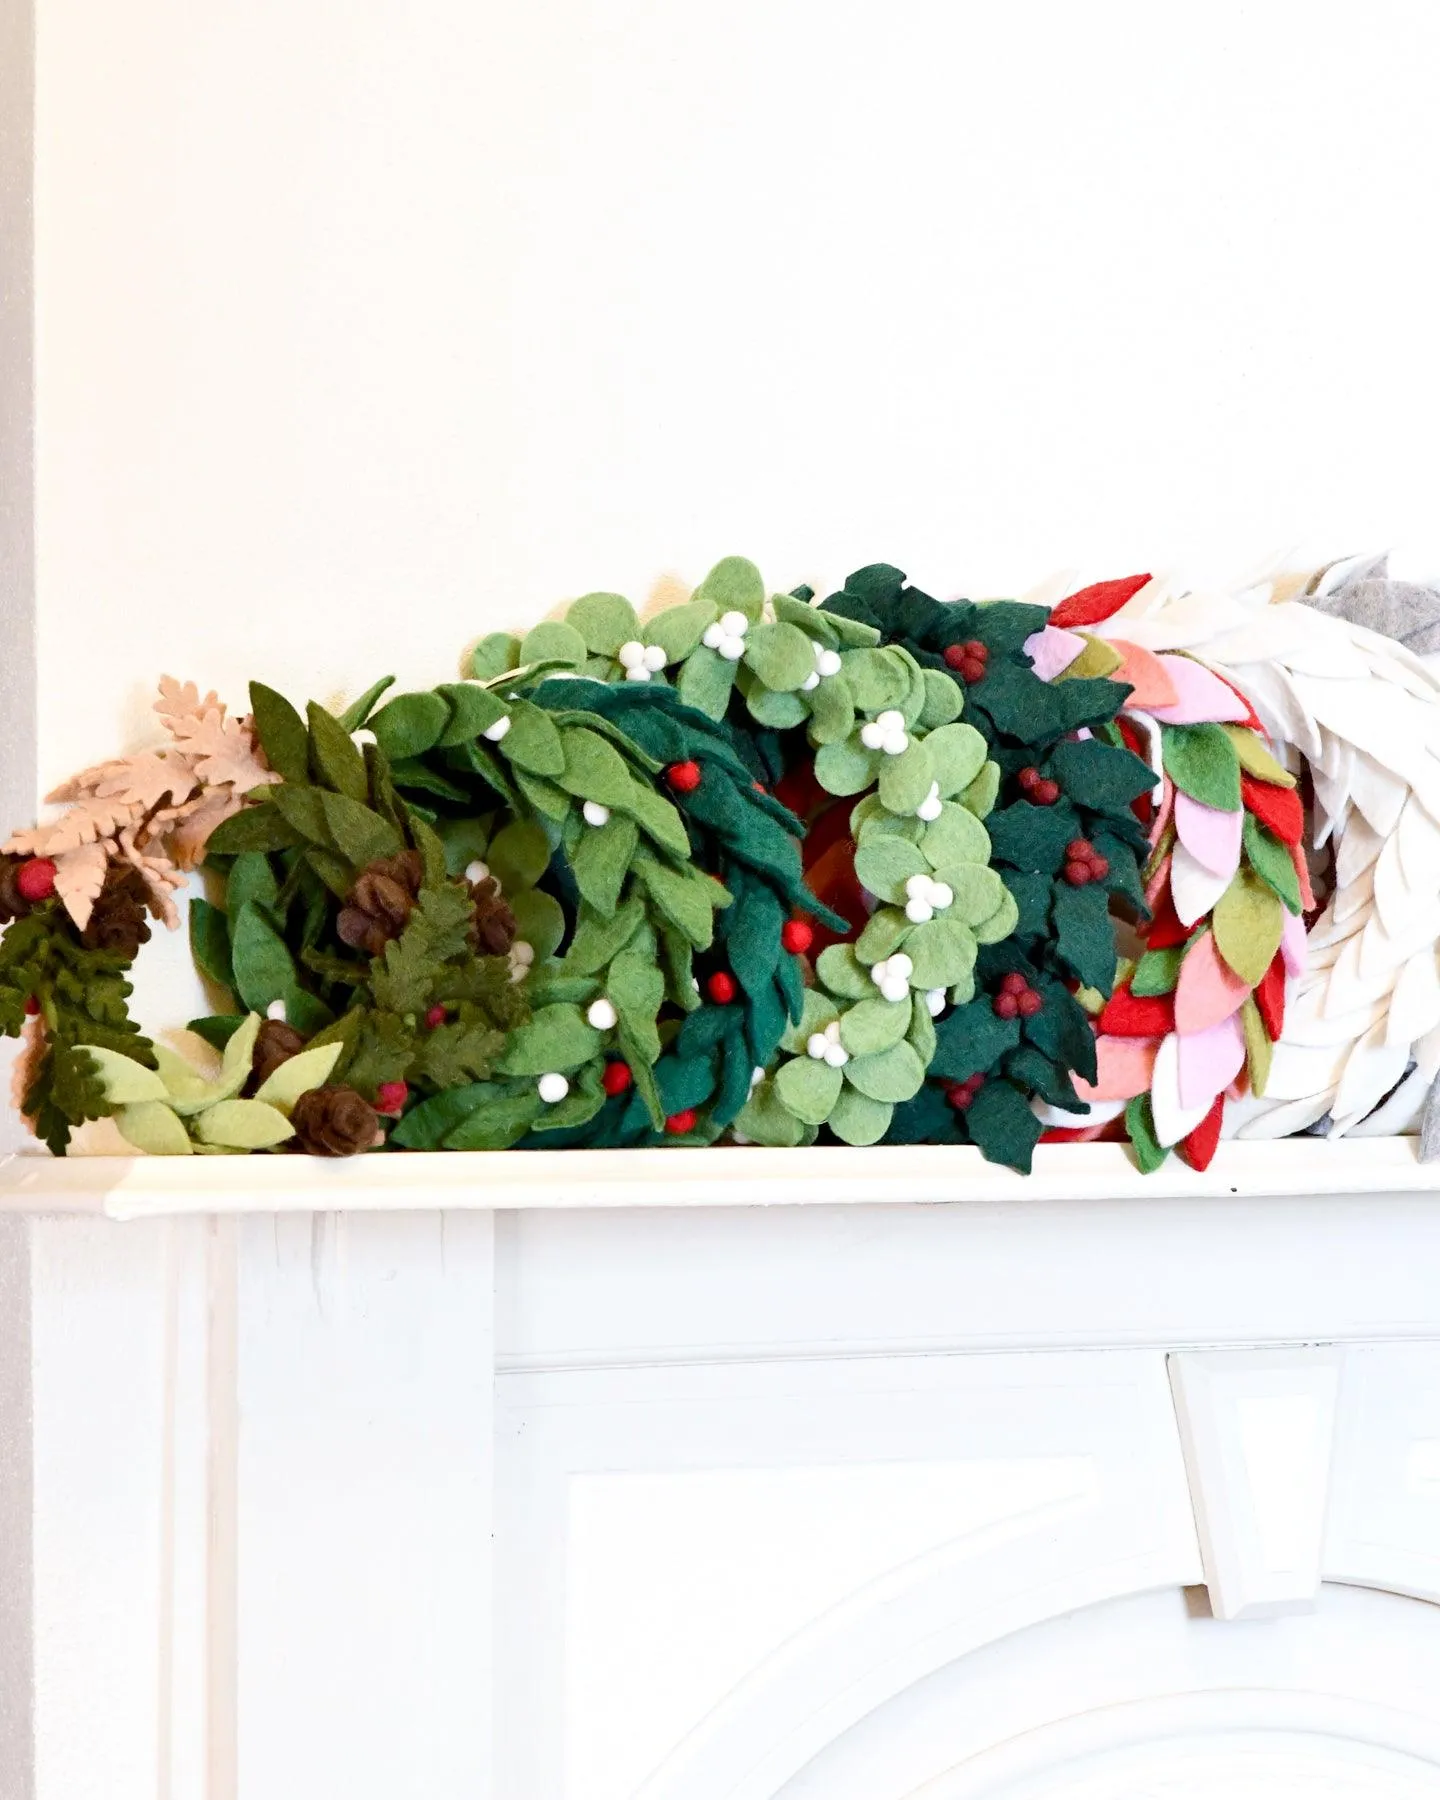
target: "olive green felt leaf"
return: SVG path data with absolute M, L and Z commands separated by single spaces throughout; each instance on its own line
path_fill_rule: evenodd
M 910 1021 L 912 1003 L 893 1003 L 880 998 L 862 1000 L 843 1015 L 840 1021 L 842 1047 L 853 1057 L 873 1055 L 889 1048 L 906 1037 Z
M 379 746 L 393 764 L 424 754 L 439 743 L 451 720 L 451 709 L 440 693 L 425 692 L 398 695 L 373 716 L 369 724 Z M 484 697 L 486 709 L 498 717 L 501 710 L 500 703 L 480 689 L 470 690 Z M 479 728 L 465 735 L 478 735 Z
M 194 1131 L 195 1138 L 204 1145 L 239 1150 L 258 1150 L 276 1147 L 294 1136 L 294 1129 L 280 1110 L 260 1100 L 223 1100 L 196 1116 Z
M 1222 728 L 1229 739 L 1242 767 L 1259 781 L 1288 788 L 1296 787 L 1296 777 L 1285 769 L 1265 748 L 1259 736 L 1251 729 L 1236 724 L 1226 723 Z
M 600 1033 L 589 1024 L 578 1006 L 555 1004 L 538 1009 L 530 1020 L 516 1028 L 511 1034 L 498 1067 L 510 1076 L 539 1076 L 549 1072 L 565 1073 L 586 1063 L 598 1053 L 602 1041 Z
M 863 1094 L 874 1100 L 893 1103 L 907 1100 L 917 1093 L 924 1082 L 925 1068 L 909 1043 L 901 1041 L 876 1054 L 852 1057 L 843 1070 L 846 1080 Z
M 280 888 L 269 857 L 256 852 L 247 852 L 236 856 L 226 877 L 225 890 L 226 912 L 234 913 L 249 900 L 274 908 L 279 902 Z
M 521 665 L 543 662 L 553 662 L 577 667 L 585 662 L 590 648 L 585 637 L 572 623 L 553 621 L 541 621 L 529 631 L 521 642 L 519 656 Z
M 816 777 L 822 787 L 829 793 L 842 796 L 861 793 L 873 784 L 881 753 L 868 751 L 854 737 L 843 742 L 827 743 L 817 751 L 814 767 Z
M 147 1155 L 189 1155 L 195 1152 L 185 1125 L 170 1106 L 157 1100 L 123 1106 L 116 1116 L 116 1124 L 122 1135 L 134 1148 Z
M 338 1042 L 300 1052 L 280 1065 L 256 1091 L 255 1098 L 278 1108 L 288 1116 L 289 1111 L 302 1094 L 325 1083 L 330 1077 L 344 1049 L 344 1044 Z
M 455 1150 L 496 1150 L 509 1148 L 531 1127 L 544 1105 L 533 1087 L 511 1095 L 492 1087 L 491 1094 L 472 1107 L 463 1121 L 444 1138 L 442 1147 Z
M 942 726 L 928 735 L 924 742 L 933 766 L 933 779 L 938 782 L 942 798 L 949 798 L 960 794 L 981 774 L 987 759 L 986 739 L 972 726 L 960 723 Z
M 1213 909 L 1212 926 L 1216 948 L 1234 973 L 1253 987 L 1262 980 L 1280 945 L 1285 911 L 1276 893 L 1252 870 L 1242 867 Z
M 303 784 L 309 779 L 309 735 L 304 721 L 291 703 L 276 691 L 259 682 L 252 682 L 249 689 L 256 734 L 270 766 L 287 781 Z
M 794 624 L 778 622 L 771 624 L 757 624 L 746 634 L 744 661 L 766 687 L 777 692 L 797 690 L 816 670 L 815 656 L 810 637 Z
M 1279 839 L 1247 811 L 1243 822 L 1243 848 L 1251 867 L 1282 901 L 1291 913 L 1298 916 L 1302 909 L 1302 901 L 1295 867 L 1287 848 Z
M 844 1142 L 853 1146 L 864 1146 L 878 1143 L 889 1129 L 894 1110 L 891 1104 L 871 1098 L 846 1083 L 826 1120 L 832 1132 Z
M 641 898 L 632 897 L 619 907 L 613 919 L 603 919 L 591 909 L 583 908 L 574 936 L 567 950 L 563 965 L 567 974 L 590 975 L 602 969 L 626 946 L 643 924 L 645 911 Z
M 328 838 L 345 859 L 359 869 L 376 860 L 398 854 L 404 846 L 399 832 L 375 811 L 348 796 L 320 788 L 299 791 L 318 800 Z
M 310 746 L 309 753 L 310 772 L 313 779 L 356 802 L 365 803 L 368 799 L 368 786 L 363 757 L 348 733 L 336 718 L 313 700 L 307 708 Z
M 1241 806 L 1240 765 L 1234 744 L 1219 724 L 1202 723 L 1191 725 L 1166 725 L 1162 731 L 1163 762 L 1166 771 L 1179 789 L 1203 804 L 1224 811 L 1237 811 Z
M 1239 1011 L 1245 1048 L 1247 1068 L 1252 1094 L 1261 1097 L 1266 1094 L 1274 1047 L 1259 1010 L 1253 997 L 1247 997 Z
M 735 664 L 724 659 L 713 649 L 702 645 L 686 658 L 677 685 L 681 699 L 688 705 L 717 721 L 725 716 L 735 679 Z
M 189 911 L 189 934 L 191 951 L 197 966 L 206 977 L 222 988 L 234 989 L 234 977 L 231 965 L 229 924 L 224 912 L 198 897 L 191 901 Z
M 760 620 L 763 612 L 765 593 L 763 580 L 756 565 L 743 557 L 731 556 L 723 559 L 713 567 L 692 596 L 692 602 L 702 601 L 713 605 L 718 613 L 733 610 L 741 611 L 751 622 Z
M 820 980 L 830 992 L 843 998 L 869 999 L 875 992 L 875 985 L 867 968 L 858 957 L 856 948 L 846 944 L 834 944 L 826 948 L 816 961 L 816 972 Z M 816 990 L 809 989 L 806 995 L 807 1007 Z
M 249 807 L 223 821 L 209 837 L 206 848 L 207 856 L 233 855 L 245 852 L 271 853 L 293 848 L 304 841 L 305 834 L 295 829 L 274 804 L 274 796 L 288 790 L 281 788 L 270 790 L 270 798 L 264 803 Z
M 876 836 L 861 844 L 855 855 L 855 873 L 864 888 L 881 900 L 896 904 L 904 903 L 906 895 L 906 882 L 916 876 L 928 876 L 932 868 L 919 848 L 898 836 Z
M 775 1091 L 781 1102 L 797 1118 L 806 1123 L 818 1125 L 824 1123 L 839 1097 L 844 1081 L 842 1071 L 822 1061 L 801 1056 L 782 1065 L 774 1078 Z
M 490 871 L 508 895 L 521 888 L 533 886 L 548 866 L 550 855 L 549 841 L 543 829 L 530 820 L 512 820 L 497 832 L 486 849 L 484 859 Z
M 1095 679 L 1108 677 L 1123 665 L 1123 655 L 1102 639 L 1082 633 L 1086 647 L 1066 668 L 1058 679 Z

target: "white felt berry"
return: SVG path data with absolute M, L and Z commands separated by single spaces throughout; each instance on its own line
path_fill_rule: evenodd
M 287 1007 L 284 999 L 276 999 L 266 1009 L 266 1018 L 271 1021 L 287 1023 Z
M 701 641 L 705 646 L 715 650 L 719 648 L 722 638 L 726 635 L 717 620 L 705 628 Z
M 645 655 L 646 647 L 640 640 L 630 640 L 622 643 L 617 652 L 617 659 L 626 670 L 645 667 Z
M 918 924 L 930 921 L 934 915 L 934 908 L 926 898 L 918 897 L 907 900 L 904 911 L 908 920 Z
M 839 1042 L 828 1044 L 824 1054 L 824 1059 L 827 1065 L 834 1068 L 841 1068 L 849 1061 L 849 1054 Z
M 467 865 L 464 872 L 466 881 L 476 886 L 489 878 L 490 872 L 488 865 L 482 860 L 476 858 Z
M 915 810 L 915 816 L 926 823 L 931 822 L 940 817 L 944 805 L 940 797 L 938 782 L 932 782 L 929 792 Z
M 806 1046 L 807 1055 L 812 1059 L 819 1061 L 824 1059 L 829 1046 L 828 1041 L 823 1032 L 815 1032 L 808 1038 Z
M 903 730 L 888 732 L 883 736 L 880 747 L 886 755 L 895 756 L 903 754 L 909 748 L 909 738 Z
M 874 965 L 871 971 L 872 980 L 876 983 L 883 998 L 892 1002 L 898 1002 L 907 998 L 909 994 L 909 977 L 913 971 L 913 962 L 906 954 L 897 952 L 889 958 Z
M 765 1069 L 758 1065 L 753 1068 L 750 1083 L 750 1087 L 752 1091 L 765 1079 Z
M 566 1098 L 570 1090 L 570 1084 L 565 1075 L 557 1072 L 542 1074 L 537 1084 L 537 1090 L 540 1098 L 546 1105 L 553 1105 Z
M 613 1003 L 607 998 L 602 996 L 590 1004 L 586 1016 L 589 1024 L 597 1030 L 604 1031 L 612 1028 L 617 1024 L 618 1015 Z
M 648 682 L 651 678 L 649 670 L 642 665 L 625 668 L 625 679 L 629 682 Z
M 917 873 L 906 880 L 905 891 L 908 899 L 927 899 L 931 883 L 931 879 L 927 874 Z
M 886 735 L 878 723 L 871 721 L 862 726 L 860 734 L 862 744 L 867 748 L 873 750 L 881 750 L 884 745 Z
M 925 1002 L 931 1017 L 937 1017 L 944 1011 L 946 1004 L 946 990 L 942 987 L 927 990 L 925 994 Z
M 912 975 L 914 968 L 913 960 L 903 952 L 895 952 L 888 960 L 889 973 L 908 979 Z
M 905 722 L 903 714 L 897 709 L 888 709 L 878 714 L 875 722 L 884 731 L 891 732 L 905 729 Z
M 817 669 L 808 674 L 801 685 L 801 691 L 808 692 L 813 691 L 819 684 L 821 678 L 819 670 Z
M 661 671 L 665 667 L 666 657 L 663 647 L 659 645 L 647 645 L 644 650 L 643 664 L 646 670 L 653 673 Z
M 931 884 L 928 898 L 931 905 L 936 911 L 942 911 L 950 907 L 954 901 L 954 891 L 948 884 L 936 881 Z
M 511 725 L 511 719 L 509 715 L 503 715 L 489 726 L 485 728 L 482 734 L 486 740 L 496 743 L 500 742 L 507 734 Z
M 600 827 L 608 823 L 611 815 L 609 808 L 594 800 L 588 800 L 583 803 L 582 810 L 582 816 L 585 822 L 594 827 Z
M 509 954 L 511 961 L 523 967 L 528 967 L 533 964 L 535 957 L 534 946 L 522 940 L 516 940 L 511 946 Z
M 718 652 L 723 659 L 734 662 L 740 660 L 744 653 L 745 645 L 743 637 L 736 635 L 726 635 L 721 637 L 718 647 Z
M 894 1004 L 909 998 L 909 983 L 905 977 L 891 974 L 882 982 L 880 991 L 884 999 Z
M 744 613 L 737 610 L 730 610 L 721 615 L 719 622 L 721 630 L 726 636 L 743 638 L 747 633 L 750 621 Z
M 817 658 L 817 669 L 820 676 L 827 678 L 839 673 L 842 666 L 841 658 L 838 652 L 832 649 L 825 648 L 818 651 Z

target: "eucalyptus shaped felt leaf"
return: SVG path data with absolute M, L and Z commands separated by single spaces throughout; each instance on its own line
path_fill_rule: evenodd
M 293 1137 L 294 1130 L 286 1116 L 278 1108 L 257 1100 L 230 1099 L 218 1102 L 195 1117 L 194 1134 L 199 1144 L 234 1150 L 257 1150 L 273 1148 Z
M 113 1107 L 153 1101 L 165 1102 L 169 1091 L 160 1074 L 125 1055 L 112 1050 L 92 1045 L 86 1047 L 86 1052 L 96 1068 L 105 1098 Z
M 310 1090 L 324 1085 L 332 1073 L 345 1047 L 341 1041 L 300 1052 L 280 1065 L 257 1090 L 255 1099 L 272 1105 L 287 1114 L 301 1095 Z
M 116 1115 L 116 1125 L 127 1142 L 145 1155 L 191 1155 L 194 1148 L 183 1122 L 170 1105 L 154 1100 L 123 1106 Z

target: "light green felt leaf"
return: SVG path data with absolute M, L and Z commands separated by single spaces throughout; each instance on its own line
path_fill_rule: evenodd
M 157 1071 L 165 1085 L 169 1105 L 182 1113 L 188 1110 L 196 1110 L 218 1098 L 227 1097 L 216 1092 L 214 1084 L 182 1057 L 164 1045 L 157 1044 L 154 1048 Z
M 185 1126 L 170 1106 L 156 1100 L 123 1106 L 116 1116 L 116 1124 L 125 1140 L 142 1153 L 152 1155 L 193 1155 L 193 1146 Z
M 989 864 L 991 852 L 990 835 L 970 811 L 955 803 L 945 802 L 939 817 L 926 826 L 919 846 L 932 868 L 957 864 Z
M 642 638 L 646 643 L 658 645 L 665 653 L 667 665 L 683 662 L 700 644 L 704 631 L 715 619 L 715 607 L 707 602 L 692 602 L 687 604 L 668 608 L 646 620 L 643 626 Z
M 912 1002 L 893 1003 L 882 998 L 869 998 L 860 1001 L 841 1017 L 841 1045 L 854 1057 L 874 1054 L 886 1050 L 906 1037 L 910 1026 Z
M 538 662 L 553 662 L 578 667 L 586 660 L 589 648 L 586 639 L 573 623 L 546 619 L 535 625 L 522 640 L 519 653 L 521 667 Z
M 806 633 L 811 639 L 827 648 L 837 648 L 841 641 L 832 616 L 820 610 L 813 604 L 787 594 L 771 595 L 771 606 L 777 619 L 795 625 Z
M 502 718 L 509 715 L 510 704 L 500 692 L 471 683 L 445 683 L 434 695 L 419 697 L 439 700 L 450 709 L 448 721 L 443 724 L 435 741 L 444 748 L 475 740 Z
M 866 999 L 873 997 L 876 990 L 868 969 L 860 960 L 854 947 L 847 944 L 832 944 L 822 952 L 816 962 L 816 974 L 830 992 L 843 998 Z M 815 990 L 807 990 L 807 999 Z
M 999 875 L 991 868 L 967 864 L 944 865 L 937 870 L 938 877 L 953 888 L 955 896 L 953 904 L 946 914 L 974 928 L 989 919 L 1003 903 L 1007 892 Z
M 579 841 L 570 859 L 571 870 L 581 894 L 604 917 L 609 918 L 615 910 L 638 843 L 638 828 L 633 818 L 617 811 L 602 827 L 583 826 Z
M 626 900 L 612 920 L 603 920 L 589 908 L 582 906 L 574 937 L 567 950 L 563 964 L 566 973 L 584 975 L 596 973 L 612 960 L 625 946 L 641 926 L 644 918 L 643 902 L 637 897 Z
M 843 1088 L 827 1121 L 830 1128 L 843 1142 L 857 1147 L 878 1143 L 888 1130 L 893 1116 L 893 1107 L 889 1104 L 866 1096 L 847 1083 Z
M 992 761 L 987 761 L 975 779 L 955 798 L 977 818 L 985 819 L 993 809 L 999 793 L 1000 777 L 999 765 Z
M 369 724 L 379 746 L 393 764 L 423 754 L 441 741 L 451 720 L 451 708 L 439 693 L 404 693 L 391 700 L 371 717 Z M 485 694 L 481 707 L 497 718 L 502 709 L 496 697 Z M 475 689 L 476 695 L 484 694 L 484 690 Z
M 277 1108 L 257 1100 L 230 1099 L 221 1101 L 196 1116 L 194 1128 L 195 1137 L 202 1144 L 240 1150 L 260 1150 L 274 1147 L 294 1137 L 294 1131 L 288 1119 Z
M 918 721 L 928 732 L 959 719 L 963 711 L 964 697 L 959 685 L 942 671 L 928 668 L 922 670 L 924 698 Z
M 736 665 L 719 656 L 718 652 L 702 644 L 687 657 L 678 680 L 678 692 L 683 702 L 715 720 L 723 719 L 727 708 L 735 678 Z
M 482 638 L 471 654 L 471 668 L 476 679 L 484 680 L 492 679 L 519 666 L 519 639 L 510 634 L 497 631 Z
M 909 1043 L 902 1041 L 877 1054 L 854 1057 L 845 1065 L 843 1073 L 848 1082 L 863 1094 L 874 1100 L 896 1103 L 912 1098 L 924 1083 L 925 1068 Z
M 866 843 L 882 837 L 898 838 L 917 846 L 922 844 L 926 828 L 925 822 L 912 815 L 897 815 L 890 812 L 880 803 L 878 794 L 869 797 L 877 802 L 875 811 L 867 815 L 855 836 L 858 843 Z
M 590 652 L 613 658 L 623 643 L 640 640 L 640 628 L 638 618 L 629 600 L 619 594 L 596 592 L 580 597 L 568 609 L 565 622 L 577 632 Z
M 518 938 L 534 947 L 536 964 L 542 963 L 557 950 L 565 932 L 565 919 L 563 909 L 553 897 L 537 888 L 506 896 L 516 920 Z
M 256 1092 L 255 1098 L 279 1108 L 287 1114 L 301 1095 L 311 1089 L 322 1086 L 329 1079 L 345 1047 L 343 1041 L 300 1052 L 283 1063 L 269 1076 Z
M 981 772 L 987 758 L 986 740 L 974 727 L 961 723 L 942 726 L 928 735 L 925 742 L 933 764 L 933 777 L 939 784 L 942 798 L 951 798 L 961 793 Z
M 914 927 L 899 908 L 894 906 L 883 906 L 873 913 L 863 929 L 855 945 L 856 954 L 861 964 L 868 967 L 886 958 L 906 943 Z
M 842 796 L 860 793 L 872 785 L 882 753 L 869 751 L 860 744 L 857 735 L 845 741 L 828 743 L 817 751 L 814 767 L 817 780 L 828 793 Z
M 885 710 L 899 708 L 909 695 L 911 685 L 909 669 L 904 661 L 889 648 L 876 648 L 843 653 L 843 670 L 857 710 L 873 715 Z
M 168 1090 L 160 1074 L 118 1052 L 88 1044 L 84 1049 L 95 1065 L 106 1100 L 114 1106 L 151 1101 L 165 1102 L 168 1098 Z
M 567 764 L 560 733 L 547 712 L 527 702 L 506 700 L 512 725 L 499 744 L 501 754 L 518 768 L 546 779 L 558 779 Z
M 766 1081 L 756 1088 L 734 1123 L 735 1133 L 751 1143 L 762 1146 L 792 1148 L 798 1146 L 804 1138 L 806 1129 L 803 1123 L 784 1107 L 775 1092 L 773 1081 Z
M 690 852 L 689 839 L 682 819 L 674 806 L 657 791 L 638 780 L 632 780 L 627 799 L 620 804 L 639 824 L 649 837 L 675 857 L 688 858 Z
M 967 980 L 972 973 L 977 953 L 976 937 L 967 926 L 947 913 L 914 927 L 905 943 L 905 953 L 911 957 L 914 967 L 910 978 L 912 986 L 917 989 L 950 988 Z
M 578 1006 L 555 1004 L 538 1009 L 528 1022 L 515 1028 L 508 1039 L 504 1056 L 498 1066 L 503 1073 L 513 1076 L 538 1076 L 548 1072 L 565 1073 L 584 1064 L 598 1053 L 602 1041 L 600 1032 L 591 1027 Z
M 245 1084 L 251 1071 L 255 1046 L 263 1020 L 258 1012 L 251 1012 L 229 1038 L 224 1048 L 220 1073 L 214 1085 L 214 1096 L 218 1099 L 234 1097 Z
M 881 900 L 903 905 L 906 897 L 906 882 L 917 875 L 930 875 L 930 866 L 920 848 L 899 837 L 885 835 L 872 837 L 860 845 L 855 854 L 855 873 L 864 888 Z
M 839 1097 L 844 1081 L 843 1071 L 817 1059 L 801 1056 L 781 1065 L 775 1077 L 775 1090 L 779 1099 L 794 1116 L 806 1123 L 817 1125 L 824 1123 Z
M 805 695 L 810 707 L 809 741 L 816 747 L 844 742 L 855 729 L 855 709 L 848 684 L 842 676 L 823 677 L 818 686 Z
M 817 988 L 805 990 L 800 1020 L 787 1027 L 780 1041 L 780 1047 L 791 1054 L 804 1055 L 810 1035 L 825 1031 L 827 1026 L 839 1018 L 841 1010 L 834 1000 Z M 867 990 L 873 994 L 874 988 L 867 981 Z
M 747 709 L 757 722 L 774 730 L 787 730 L 799 725 L 809 716 L 808 696 L 789 691 L 775 692 L 757 682 L 746 698 Z
M 926 741 L 912 736 L 906 750 L 898 756 L 882 755 L 879 773 L 879 795 L 884 805 L 896 814 L 911 814 L 928 796 L 935 777 L 933 760 Z
M 744 661 L 766 687 L 777 692 L 796 691 L 815 671 L 815 656 L 810 637 L 792 623 L 757 624 L 746 634 Z
M 984 946 L 1004 941 L 1014 933 L 1019 923 L 1019 908 L 1014 896 L 1002 885 L 1002 895 L 995 911 L 973 928 L 977 941 Z
M 713 907 L 726 890 L 693 867 L 681 872 L 669 868 L 643 850 L 636 855 L 634 866 L 637 875 L 645 884 L 663 915 L 697 949 L 708 949 L 713 937 Z
M 723 559 L 712 568 L 692 597 L 692 602 L 703 601 L 713 604 L 719 614 L 729 610 L 739 610 L 752 622 L 761 619 L 765 597 L 764 582 L 756 565 L 743 557 L 731 556 Z

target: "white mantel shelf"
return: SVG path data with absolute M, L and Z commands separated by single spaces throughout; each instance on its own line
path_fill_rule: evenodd
M 291 1156 L 196 1159 L 12 1156 L 0 1162 L 0 1213 L 83 1213 L 118 1219 L 194 1214 L 541 1210 L 923 1204 L 1440 1194 L 1440 1166 L 1419 1163 L 1415 1139 L 1303 1139 L 1222 1145 L 1209 1170 L 1198 1174 L 1173 1155 L 1154 1175 L 1141 1175 L 1122 1146 L 1094 1144 L 1041 1145 L 1028 1178 L 985 1162 L 974 1149 L 954 1147 L 825 1148 L 812 1150 L 702 1149 L 379 1155 L 341 1161 Z

